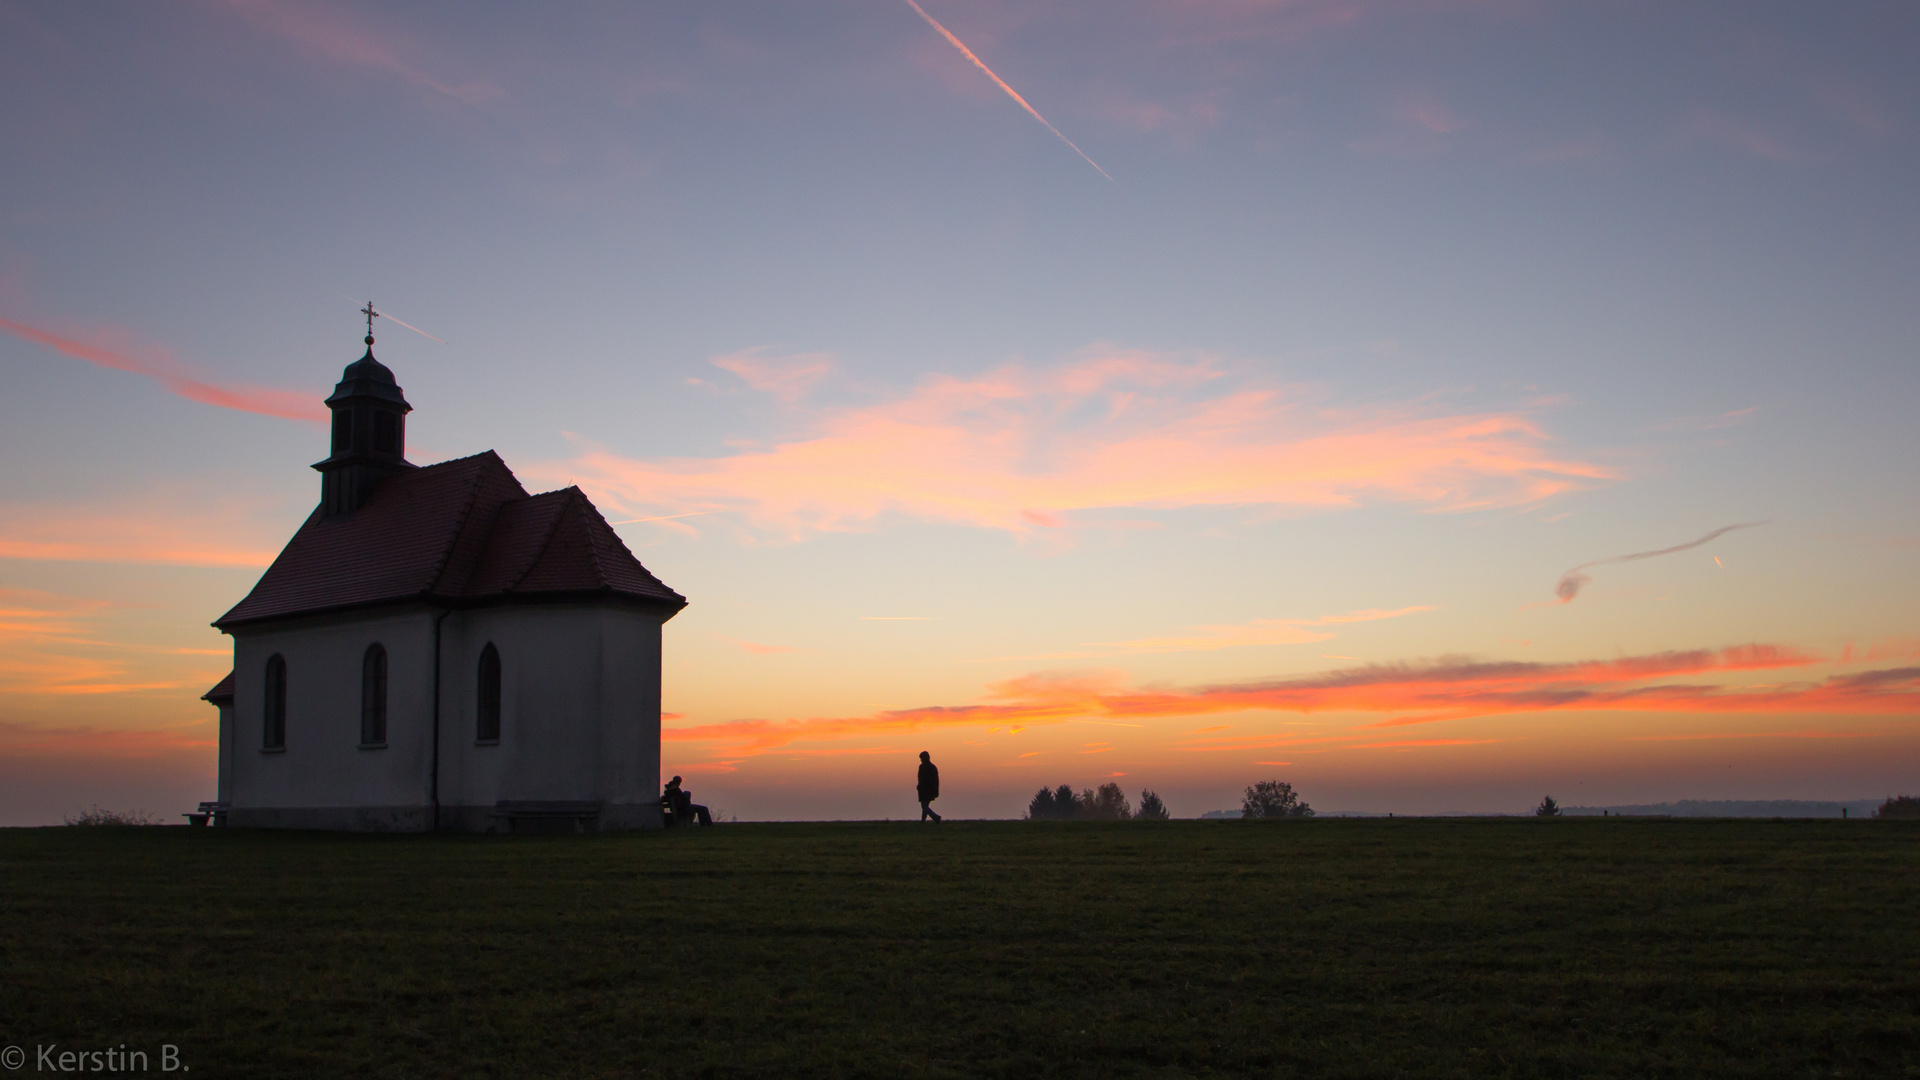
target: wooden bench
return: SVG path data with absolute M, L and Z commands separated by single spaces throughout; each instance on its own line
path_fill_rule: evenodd
M 596 801 L 515 801 L 503 800 L 498 802 L 491 816 L 497 830 L 512 833 L 585 833 L 597 831 L 603 803 Z
M 192 827 L 206 827 L 211 820 L 216 827 L 224 827 L 227 823 L 228 803 L 213 801 L 203 801 L 198 804 L 198 811 L 184 814 Z

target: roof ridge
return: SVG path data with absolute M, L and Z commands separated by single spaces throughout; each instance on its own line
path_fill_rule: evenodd
M 454 552 L 468 525 L 479 495 L 484 485 L 484 468 L 474 470 L 464 508 L 459 515 L 457 527 L 448 530 L 448 536 L 434 568 L 432 580 L 424 591 L 424 595 L 436 595 L 445 577 Z M 468 457 L 438 464 L 448 464 L 473 460 L 491 455 L 497 459 L 498 455 L 490 449 Z
M 596 541 L 596 531 L 593 526 L 594 519 L 600 519 L 604 524 L 604 516 L 600 514 L 597 508 L 578 486 L 574 485 L 571 490 L 579 493 L 585 508 L 581 523 L 588 556 L 596 576 L 604 587 L 610 587 L 613 580 L 608 567 L 604 565 L 600 552 L 600 546 Z
M 565 519 L 567 507 L 571 502 L 574 494 L 578 493 L 577 487 L 571 487 L 560 491 L 565 497 L 537 551 L 526 567 L 505 590 L 516 591 L 520 585 L 540 564 L 551 545 L 559 530 L 561 522 Z M 554 491 L 542 494 L 555 494 Z
M 617 531 L 598 509 L 588 498 L 587 505 L 593 512 L 593 518 L 587 522 L 590 539 L 594 535 L 602 534 L 610 540 L 619 553 L 624 555 L 639 571 L 644 578 L 666 588 L 665 584 L 644 565 L 632 552 Z M 612 581 L 608 568 L 601 563 L 598 544 L 593 546 L 596 569 L 600 570 L 603 580 Z M 601 528 L 597 530 L 593 528 L 593 520 L 597 520 Z

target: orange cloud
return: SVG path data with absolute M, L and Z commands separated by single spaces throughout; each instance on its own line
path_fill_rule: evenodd
M 42 726 L 0 720 L 0 752 L 12 757 L 146 758 L 183 752 L 203 752 L 217 746 L 217 734 L 210 723 L 197 723 L 191 726 L 153 729 L 106 729 L 87 726 Z
M 1452 658 L 1419 664 L 1372 665 L 1306 677 L 1174 690 L 1129 688 L 1119 673 L 1031 674 L 991 685 L 986 704 L 889 710 L 864 716 L 785 721 L 743 720 L 670 729 L 662 734 L 667 740 L 712 742 L 730 756 L 760 754 L 800 740 L 827 741 L 943 727 L 1082 721 L 1090 717 L 1137 719 L 1255 711 L 1402 714 L 1361 726 L 1363 730 L 1505 714 L 1595 711 L 1690 713 L 1888 716 L 1920 716 L 1920 667 L 1885 669 L 1796 684 L 1755 687 L 1676 680 L 1805 667 L 1824 662 L 1822 657 L 1790 648 L 1758 644 L 1715 650 L 1697 650 L 1571 663 L 1476 662 Z M 1190 740 L 1180 748 L 1209 751 L 1340 743 L 1351 748 L 1460 745 L 1459 740 L 1361 741 L 1376 737 L 1352 732 L 1345 734 L 1255 735 L 1232 739 Z
M 266 567 L 279 548 L 264 536 L 255 505 L 239 500 L 192 499 L 183 514 L 180 502 L 149 497 L 122 506 L 98 507 L 16 504 L 0 505 L 0 558 L 216 567 Z
M 1604 467 L 1548 454 L 1544 433 L 1525 415 L 1506 412 L 1448 413 L 1426 404 L 1379 404 L 1341 408 L 1314 404 L 1302 387 L 1234 386 L 1211 362 L 1102 349 L 1061 367 L 1037 371 L 1013 363 L 970 379 L 935 376 L 894 401 L 818 412 L 812 434 L 775 446 L 711 458 L 631 459 L 597 447 L 539 472 L 576 479 L 624 514 L 728 511 L 753 528 L 787 537 L 867 528 L 888 515 L 1031 533 L 1037 528 L 1072 524 L 1075 513 L 1120 508 L 1245 507 L 1331 509 L 1389 500 L 1454 511 L 1529 504 L 1615 475 Z
M 157 382 L 170 393 L 200 403 L 276 417 L 319 422 L 328 414 L 321 402 L 321 395 L 246 385 L 219 386 L 195 374 L 180 363 L 172 350 L 156 346 L 136 346 L 127 332 L 113 326 L 85 332 L 90 341 L 61 335 L 1 317 L 0 328 L 19 338 L 102 367 L 142 375 Z

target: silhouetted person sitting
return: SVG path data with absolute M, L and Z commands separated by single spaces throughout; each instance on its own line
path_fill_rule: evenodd
M 708 806 L 693 803 L 689 792 L 682 789 L 682 777 L 675 775 L 666 785 L 660 802 L 665 813 L 665 825 L 691 824 L 696 817 L 701 825 L 709 827 L 712 823 Z
M 932 809 L 930 803 L 939 797 L 939 775 L 937 767 L 930 762 L 930 753 L 923 751 L 919 754 L 921 762 L 918 773 L 917 795 L 922 807 L 922 823 L 930 817 L 937 823 L 942 817 Z

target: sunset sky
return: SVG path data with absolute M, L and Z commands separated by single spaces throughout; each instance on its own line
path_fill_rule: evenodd
M 360 351 L 362 302 L 390 312 L 375 349 L 412 401 L 408 457 L 419 464 L 496 449 L 531 491 L 580 484 L 645 565 L 691 601 L 665 628 L 664 765 L 717 810 L 745 819 L 911 817 L 917 751 L 940 763 L 949 817 L 1016 817 L 1039 785 L 1158 790 L 1176 817 L 1236 806 L 1247 783 L 1285 778 L 1321 811 L 1524 812 L 1546 794 L 1575 805 L 1721 798 L 1861 799 L 1920 790 L 1920 9 L 1912 4 L 1296 0 L 845 0 L 560 5 L 183 0 L 81 4 L 0 0 L 0 657 L 0 824 L 48 824 L 91 805 L 175 814 L 214 796 L 215 711 L 198 697 L 228 670 L 229 641 L 207 625 L 242 596 L 319 498 L 325 393 Z

